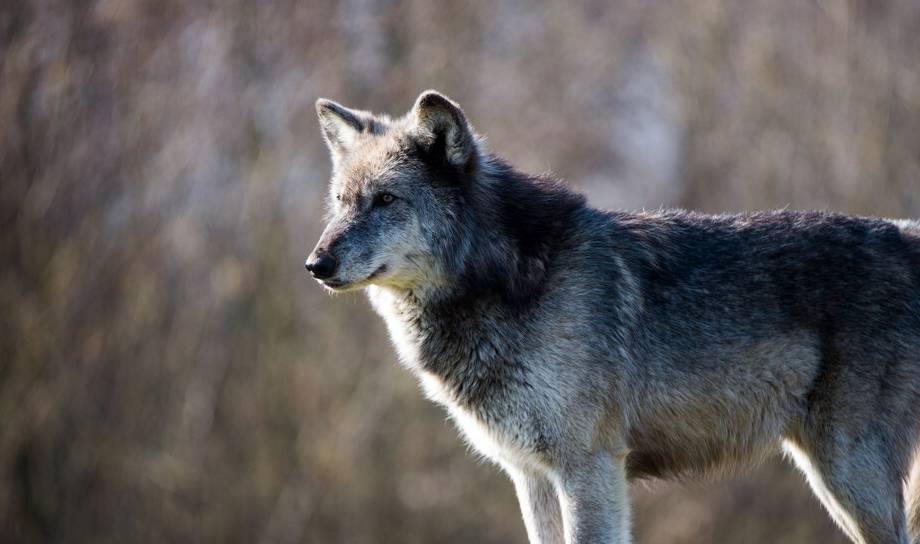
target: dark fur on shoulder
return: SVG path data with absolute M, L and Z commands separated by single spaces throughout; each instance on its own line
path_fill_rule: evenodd
M 554 257 L 571 236 L 570 229 L 574 228 L 576 215 L 585 205 L 584 198 L 551 178 L 527 176 L 516 171 L 497 158 L 491 157 L 477 173 L 477 180 L 463 192 L 463 202 L 475 215 L 472 220 L 483 244 L 496 245 L 502 248 L 501 252 L 476 251 L 476 258 L 466 263 L 464 273 L 453 294 L 456 302 L 486 295 L 497 296 L 505 303 L 513 305 L 527 304 L 537 299 L 555 262 Z

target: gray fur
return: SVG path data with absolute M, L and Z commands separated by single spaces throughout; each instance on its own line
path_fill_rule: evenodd
M 782 448 L 798 465 L 836 522 L 854 542 L 866 544 L 920 542 L 920 468 L 916 467 L 920 397 L 920 225 L 915 222 L 852 217 L 828 213 L 783 211 L 714 216 L 677 211 L 631 213 L 598 211 L 554 180 L 524 175 L 486 152 L 457 104 L 429 90 L 402 119 L 376 117 L 323 100 L 316 103 L 334 160 L 329 223 L 314 251 L 336 256 L 337 269 L 324 285 L 338 291 L 365 288 L 374 307 L 385 320 L 402 362 L 420 378 L 429 397 L 445 406 L 473 448 L 505 469 L 516 486 L 530 542 L 630 542 L 627 482 L 633 478 L 706 476 L 754 463 Z

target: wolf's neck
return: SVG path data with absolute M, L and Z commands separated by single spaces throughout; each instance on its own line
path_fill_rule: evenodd
M 549 283 L 564 271 L 566 263 L 558 260 L 573 245 L 572 234 L 585 207 L 583 196 L 569 191 L 555 180 L 528 176 L 493 158 L 488 158 L 472 182 L 466 195 L 467 214 L 457 230 L 464 238 L 452 245 L 463 250 L 437 257 L 443 282 L 410 290 L 376 287 L 368 288 L 372 303 L 386 321 L 392 338 L 403 362 L 412 369 L 435 376 L 462 402 L 474 403 L 481 391 L 495 391 L 494 384 L 511 384 L 521 379 L 520 360 L 527 343 L 521 336 L 526 327 L 515 326 L 526 319 L 543 297 Z

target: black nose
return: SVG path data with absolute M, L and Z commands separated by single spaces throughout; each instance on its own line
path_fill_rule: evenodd
M 329 279 L 335 274 L 337 266 L 337 260 L 331 255 L 324 251 L 319 251 L 309 257 L 305 264 L 306 269 L 317 279 Z

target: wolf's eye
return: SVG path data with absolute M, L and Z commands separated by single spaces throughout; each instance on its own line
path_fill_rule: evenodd
M 395 199 L 394 195 L 387 193 L 380 193 L 375 196 L 374 203 L 375 207 L 381 206 L 385 206 L 391 204 Z

